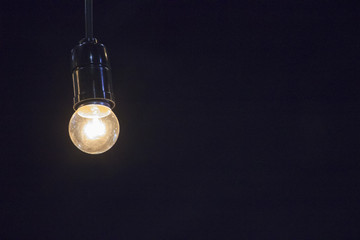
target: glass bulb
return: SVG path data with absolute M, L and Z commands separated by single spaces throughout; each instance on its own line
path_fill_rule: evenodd
M 118 120 L 116 116 L 109 107 L 101 105 L 95 104 L 90 104 L 81 107 L 74 113 L 70 120 L 69 125 L 69 134 L 72 141 L 80 150 L 86 153 L 93 154 L 99 154 L 104 152 L 110 149 L 115 143 L 119 135 L 120 127 Z

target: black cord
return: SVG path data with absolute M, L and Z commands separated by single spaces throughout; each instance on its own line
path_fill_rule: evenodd
M 89 39 L 93 39 L 93 0 L 85 0 L 85 38 Z

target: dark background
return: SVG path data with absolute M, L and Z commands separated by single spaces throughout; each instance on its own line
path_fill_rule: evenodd
M 94 31 L 97 38 L 107 46 L 113 70 L 113 82 L 117 105 L 114 110 L 121 124 L 121 134 L 113 148 L 102 155 L 86 155 L 73 145 L 68 135 L 68 122 L 73 113 L 72 104 L 73 91 L 70 69 L 70 51 L 84 35 L 83 1 L 2 1 L 0 11 L 0 67 L 1 95 L 0 138 L 0 239 L 360 239 L 359 216 L 360 190 L 360 100 L 359 63 L 360 9 L 358 1 L 265 1 L 127 0 L 94 0 Z

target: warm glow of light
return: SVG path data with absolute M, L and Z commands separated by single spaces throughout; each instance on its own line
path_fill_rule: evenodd
M 87 137 L 88 138 L 93 140 L 101 137 L 105 134 L 106 130 L 105 126 L 98 118 L 94 118 L 85 125 L 83 129 L 85 134 Z
M 70 137 L 72 141 L 81 151 L 92 154 L 97 154 L 102 153 L 110 149 L 115 143 L 119 135 L 120 127 L 119 123 L 115 115 L 109 107 L 101 105 L 95 104 L 90 104 L 81 107 L 74 113 L 70 121 L 69 126 L 69 131 Z

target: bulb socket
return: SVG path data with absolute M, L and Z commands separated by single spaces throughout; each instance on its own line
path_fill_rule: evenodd
M 95 38 L 85 38 L 80 41 L 78 45 L 74 47 L 71 51 L 72 60 L 71 64 L 73 84 L 74 94 L 73 102 L 74 101 L 73 109 L 76 110 L 81 106 L 89 104 L 98 104 L 105 105 L 111 108 L 114 108 L 115 104 L 112 86 L 112 77 L 110 64 L 105 46 L 97 41 Z

